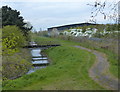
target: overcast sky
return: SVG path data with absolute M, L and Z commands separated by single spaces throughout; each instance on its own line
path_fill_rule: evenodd
M 2 0 L 2 3 L 0 3 L 0 6 L 7 5 L 11 7 L 12 9 L 16 9 L 16 10 L 20 11 L 21 15 L 25 20 L 30 22 L 37 31 L 41 28 L 44 30 L 45 30 L 50 27 L 62 25 L 67 24 L 81 23 L 86 22 L 90 19 L 92 8 L 92 7 L 87 5 L 88 3 L 92 5 L 95 0 L 63 0 Z M 102 15 L 98 15 L 97 19 L 97 23 L 107 23 L 108 21 L 109 20 L 104 20 Z M 108 0 L 109 2 L 112 0 Z

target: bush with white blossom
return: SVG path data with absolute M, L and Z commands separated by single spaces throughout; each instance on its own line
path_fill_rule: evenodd
M 97 29 L 96 28 L 90 29 L 92 28 L 87 28 L 85 32 L 83 32 L 83 29 L 69 29 L 69 31 L 67 30 L 66 29 L 63 33 L 62 31 L 63 35 L 73 36 L 77 37 L 80 36 L 84 36 L 91 37 L 92 35 L 96 33 Z
M 94 36 L 98 34 L 100 35 L 98 36 L 102 35 L 100 36 L 106 36 L 104 35 L 115 33 L 119 33 L 119 31 L 115 30 L 117 31 L 110 29 L 108 30 L 107 26 L 103 27 L 102 26 L 100 27 L 95 27 L 97 28 L 91 27 L 82 27 L 76 28 L 72 28 L 68 30 L 66 30 L 63 32 L 61 33 L 64 35 L 72 36 L 77 37 L 84 36 L 85 37 L 89 37 L 89 38 Z

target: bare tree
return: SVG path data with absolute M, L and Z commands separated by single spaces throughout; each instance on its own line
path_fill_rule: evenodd
M 89 21 L 92 22 L 96 23 L 97 19 L 95 18 L 100 14 L 104 15 L 103 16 L 103 19 L 111 20 L 115 22 L 116 23 L 118 23 L 119 18 L 118 18 L 120 15 L 119 13 L 118 15 L 118 11 L 119 9 L 117 8 L 120 8 L 120 1 L 114 1 L 116 0 L 111 1 L 107 0 L 103 1 L 99 1 L 97 0 L 93 3 L 95 4 L 86 4 L 92 7 L 91 16 L 89 17 L 91 17 Z

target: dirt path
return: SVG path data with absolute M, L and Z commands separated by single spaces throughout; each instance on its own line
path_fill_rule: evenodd
M 94 50 L 90 50 L 90 49 L 79 46 L 74 46 L 74 47 L 86 50 L 93 53 L 96 57 L 96 61 L 94 65 L 93 65 L 89 71 L 89 73 L 90 77 L 102 86 L 107 88 L 108 89 L 114 90 L 118 90 L 118 86 L 119 84 L 120 86 L 120 82 L 118 85 L 118 80 L 119 79 L 114 78 L 109 72 L 109 63 L 107 61 L 106 55 L 105 54 Z

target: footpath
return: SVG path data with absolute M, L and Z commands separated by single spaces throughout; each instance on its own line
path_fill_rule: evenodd
M 89 76 L 99 84 L 104 87 L 111 90 L 118 90 L 118 87 L 120 87 L 120 83 L 118 83 L 118 79 L 113 77 L 109 72 L 109 62 L 108 62 L 105 54 L 97 51 L 86 48 L 79 46 L 74 46 L 74 47 L 86 50 L 93 53 L 96 57 L 96 61 L 89 71 Z

